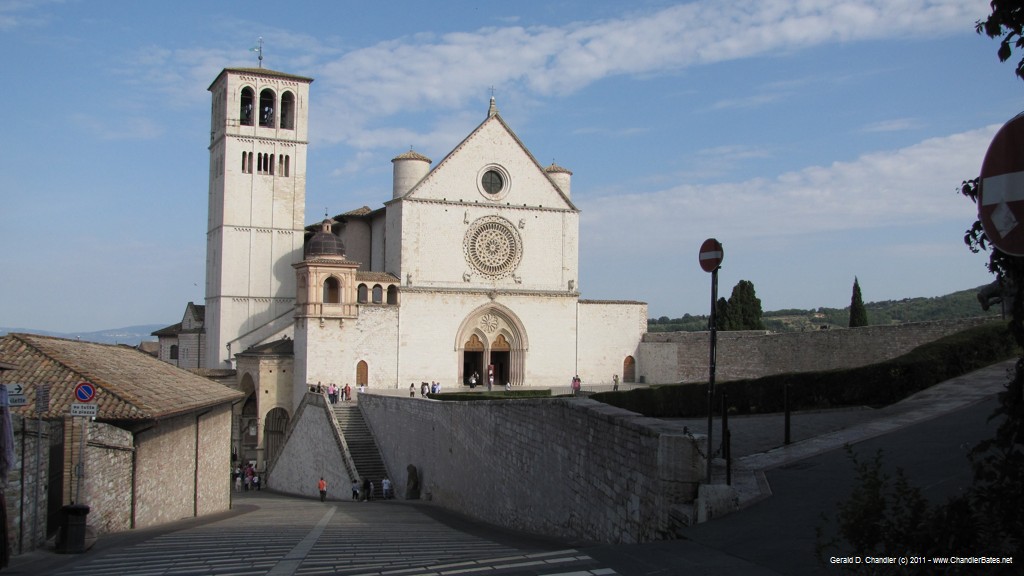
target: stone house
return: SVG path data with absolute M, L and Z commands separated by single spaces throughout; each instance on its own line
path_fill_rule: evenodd
M 87 522 L 98 534 L 148 527 L 176 520 L 224 511 L 230 507 L 231 429 L 233 405 L 242 401 L 242 393 L 161 361 L 134 348 L 25 334 L 10 334 L 0 339 L 0 360 L 14 369 L 0 371 L 0 382 L 25 394 L 27 405 L 11 409 L 15 444 L 15 465 L 6 478 L 5 491 L 15 554 L 31 550 L 57 532 L 62 507 L 72 503 L 90 506 Z M 92 413 L 96 416 L 71 416 Z

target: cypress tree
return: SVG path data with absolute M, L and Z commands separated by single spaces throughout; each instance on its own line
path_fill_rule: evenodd
M 849 323 L 849 327 L 860 327 L 868 325 L 868 321 L 866 309 L 862 300 L 861 290 L 858 279 L 855 276 L 850 307 Z

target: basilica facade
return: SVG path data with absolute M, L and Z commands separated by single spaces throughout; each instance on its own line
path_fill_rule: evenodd
M 311 383 L 366 386 L 370 389 L 404 389 L 424 381 L 440 381 L 448 391 L 476 382 L 501 386 L 567 386 L 574 374 L 591 383 L 635 380 L 638 346 L 646 330 L 647 306 L 641 302 L 584 300 L 579 291 L 579 210 L 571 198 L 571 171 L 556 165 L 541 166 L 500 115 L 493 99 L 481 123 L 438 163 L 412 150 L 394 157 L 392 190 L 382 194 L 380 207 L 358 207 L 307 227 L 305 220 L 305 183 L 311 79 L 260 68 L 224 69 L 210 87 L 212 95 L 206 285 L 203 364 L 206 369 L 235 369 L 240 386 L 249 396 L 241 429 L 253 433 L 246 443 L 263 451 L 265 434 L 278 435 Z

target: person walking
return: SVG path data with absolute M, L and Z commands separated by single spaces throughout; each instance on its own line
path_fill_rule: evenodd
M 320 496 L 320 501 L 325 503 L 327 492 L 327 485 L 325 479 L 321 476 L 318 482 L 318 489 Z

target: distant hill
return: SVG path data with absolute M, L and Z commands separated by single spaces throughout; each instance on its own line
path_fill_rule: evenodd
M 869 325 L 882 325 L 983 316 L 988 314 L 998 318 L 1000 312 L 998 306 L 984 312 L 976 298 L 980 287 L 952 293 L 944 296 L 928 298 L 921 297 L 865 303 Z M 764 312 L 762 318 L 767 329 L 776 332 L 788 332 L 847 327 L 849 322 L 849 307 L 844 308 L 790 309 Z M 706 331 L 708 326 L 708 315 L 697 316 L 686 314 L 682 318 L 672 319 L 665 318 L 649 319 L 647 328 L 651 332 L 692 331 Z
M 63 333 L 25 328 L 0 327 L 0 336 L 10 333 L 28 333 L 94 342 L 108 344 L 121 344 L 136 346 L 143 341 L 157 341 L 150 333 L 165 327 L 167 325 L 161 324 L 159 325 L 141 325 L 90 332 L 83 332 Z

